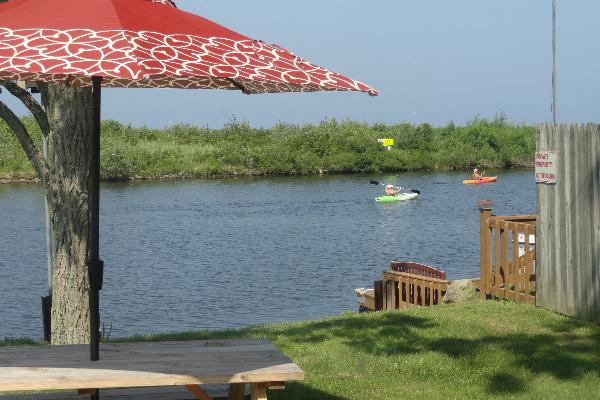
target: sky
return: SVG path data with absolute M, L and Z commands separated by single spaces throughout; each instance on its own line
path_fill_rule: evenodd
M 475 118 L 493 118 L 498 113 L 505 113 L 510 122 L 532 124 L 551 120 L 552 22 L 552 0 L 346 0 L 260 1 L 226 0 L 178 0 L 179 8 L 205 17 L 249 37 L 275 43 L 312 62 L 368 84 L 380 91 L 378 98 L 351 92 L 244 95 L 237 91 L 153 89 L 104 89 L 103 94 L 103 119 L 114 119 L 126 124 L 160 128 L 176 124 L 186 124 L 218 128 L 234 118 L 256 127 L 269 127 L 279 122 L 300 124 L 315 123 L 330 118 L 392 124 L 402 122 L 444 125 L 451 121 L 461 125 Z M 600 0 L 557 0 L 557 122 L 599 122 L 600 108 Z

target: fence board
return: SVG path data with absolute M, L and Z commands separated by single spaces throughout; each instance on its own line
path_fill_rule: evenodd
M 535 297 L 532 293 L 535 289 L 535 249 L 530 249 L 529 235 L 536 233 L 537 215 L 527 215 L 521 216 L 517 219 L 509 216 L 497 216 L 491 217 L 491 208 L 480 208 L 480 234 L 481 248 L 480 273 L 482 278 L 479 283 L 482 298 L 495 297 L 500 297 L 520 302 L 535 303 Z M 524 238 L 524 255 L 520 255 L 518 238 L 521 233 Z
M 578 125 L 555 125 L 546 124 L 539 127 L 537 137 L 537 151 L 558 151 L 557 184 L 537 184 L 537 205 L 539 217 L 539 227 L 536 240 L 536 265 L 537 305 L 565 314 L 600 322 L 600 182 L 599 176 L 600 160 L 600 126 L 596 124 Z
M 511 257 L 512 261 L 510 271 L 511 283 L 514 283 L 517 287 L 519 284 L 519 278 L 521 267 L 521 263 L 522 259 L 519 255 L 519 251 L 518 234 L 519 230 L 514 228 L 511 230 L 512 234 L 512 238 Z
M 447 280 L 435 278 L 427 276 L 422 276 L 390 269 L 383 273 L 383 286 L 386 293 L 382 294 L 384 299 L 388 298 L 387 303 L 383 305 L 383 309 L 408 309 L 422 306 L 426 306 L 440 304 L 444 293 L 449 283 Z M 429 295 L 429 301 L 426 300 Z
M 600 294 L 600 245 L 598 245 L 600 242 L 600 210 L 593 201 L 590 206 L 593 214 L 592 219 L 591 234 L 594 238 L 592 246 L 592 263 L 594 267 L 592 271 L 591 287 L 592 293 Z M 592 147 L 591 162 L 594 167 L 593 170 L 593 194 L 592 199 L 596 200 L 600 198 L 600 135 L 591 135 Z M 600 314 L 600 305 L 596 300 L 596 315 Z

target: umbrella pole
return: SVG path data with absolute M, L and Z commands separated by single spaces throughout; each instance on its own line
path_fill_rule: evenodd
M 99 297 L 99 292 L 102 288 L 103 270 L 103 263 L 99 258 L 99 192 L 100 170 L 100 123 L 101 101 L 101 85 L 102 77 L 92 77 L 93 89 L 93 121 L 90 157 L 90 173 L 91 177 L 89 209 L 90 221 L 90 234 L 88 268 L 90 290 L 89 295 L 90 317 L 90 358 L 93 362 L 99 360 L 100 326 Z M 91 397 L 92 400 L 99 400 L 99 390 L 92 390 Z

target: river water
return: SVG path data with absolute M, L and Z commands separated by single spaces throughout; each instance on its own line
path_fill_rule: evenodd
M 392 259 L 418 261 L 445 270 L 451 279 L 479 276 L 479 218 L 477 204 L 480 199 L 493 200 L 497 215 L 535 213 L 535 186 L 533 170 L 492 171 L 499 176 L 497 183 L 485 185 L 461 185 L 466 173 L 407 173 L 392 175 L 362 175 L 137 182 L 103 184 L 101 190 L 101 257 L 105 263 L 104 287 L 101 293 L 101 313 L 103 324 L 112 326 L 111 337 L 160 332 L 229 328 L 273 322 L 315 319 L 357 309 L 354 288 L 371 286 Z M 43 196 L 40 185 L 0 185 L 0 337 L 42 337 L 40 297 L 47 293 L 47 280 Z M 373 199 L 382 192 L 383 186 L 369 184 L 370 179 L 423 191 L 416 201 L 378 205 Z

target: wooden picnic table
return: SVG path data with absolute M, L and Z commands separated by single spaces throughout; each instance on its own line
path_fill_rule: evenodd
M 70 389 L 84 391 L 90 388 L 97 389 L 172 386 L 185 386 L 197 399 L 206 400 L 211 398 L 197 385 L 206 384 L 230 384 L 229 399 L 236 400 L 243 398 L 245 384 L 249 384 L 252 400 L 267 399 L 267 388 L 281 386 L 284 381 L 303 380 L 304 372 L 268 340 L 197 340 L 193 341 L 140 342 L 101 344 L 99 361 L 89 361 L 89 345 L 30 346 L 0 347 L 0 392 L 65 390 Z

